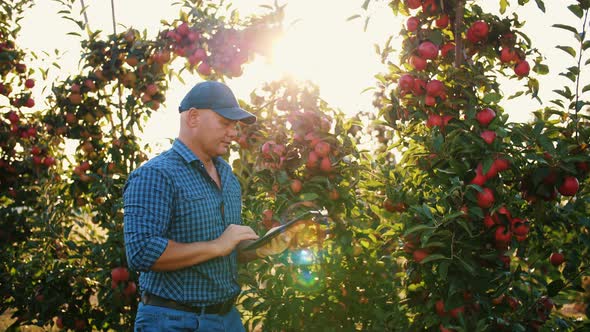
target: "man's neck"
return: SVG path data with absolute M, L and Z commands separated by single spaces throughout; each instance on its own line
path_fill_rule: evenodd
M 189 140 L 180 136 L 179 135 L 179 140 L 188 147 L 207 168 L 213 165 L 213 158 L 206 153 L 204 151 L 201 147 L 197 144 L 192 143 L 191 140 Z

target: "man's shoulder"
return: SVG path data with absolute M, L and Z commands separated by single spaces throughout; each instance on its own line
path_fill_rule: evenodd
M 150 159 L 132 172 L 138 174 L 146 172 L 155 172 L 164 174 L 173 173 L 178 166 L 181 162 L 180 158 L 171 150 L 167 150 L 156 156 Z

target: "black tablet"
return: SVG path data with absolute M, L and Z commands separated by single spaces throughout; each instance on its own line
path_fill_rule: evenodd
M 302 217 L 312 212 L 305 212 L 297 217 L 279 226 L 271 232 L 268 233 L 251 243 L 247 245 L 243 248 L 241 250 L 245 251 L 258 249 L 266 244 L 271 240 L 288 229 L 292 227 L 297 224 L 297 222 L 302 220 Z

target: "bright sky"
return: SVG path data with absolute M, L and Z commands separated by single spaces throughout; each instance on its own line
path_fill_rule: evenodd
M 238 98 L 248 100 L 249 93 L 266 82 L 278 79 L 287 74 L 303 79 L 310 79 L 320 86 L 322 96 L 331 106 L 341 109 L 348 114 L 353 114 L 361 110 L 375 111 L 371 106 L 372 92 L 360 93 L 366 88 L 374 85 L 374 75 L 383 69 L 373 48 L 374 43 L 383 44 L 387 37 L 399 31 L 405 19 L 394 16 L 383 1 L 373 4 L 371 8 L 372 19 L 367 32 L 363 32 L 361 19 L 347 23 L 346 18 L 361 13 L 362 0 L 283 0 L 278 3 L 288 3 L 286 8 L 285 27 L 294 21 L 300 20 L 286 30 L 285 38 L 275 45 L 275 63 L 269 63 L 259 56 L 254 63 L 246 66 L 242 77 L 228 81 Z M 574 65 L 570 57 L 560 50 L 553 48 L 557 44 L 573 44 L 571 34 L 549 26 L 556 23 L 572 24 L 580 29 L 581 22 L 565 8 L 575 0 L 559 1 L 546 0 L 547 14 L 542 14 L 533 2 L 518 10 L 520 19 L 527 22 L 524 30 L 545 56 L 550 67 L 550 74 L 539 78 L 541 85 L 541 97 L 546 102 L 557 96 L 550 91 L 560 87 L 568 81 L 557 74 L 567 67 Z M 53 54 L 55 48 L 65 54 L 57 61 L 63 69 L 54 73 L 63 77 L 64 73 L 73 73 L 78 65 L 80 50 L 78 37 L 65 34 L 76 29 L 73 23 L 63 19 L 56 13 L 61 9 L 55 1 L 37 1 L 36 5 L 26 13 L 19 43 L 23 47 L 38 53 L 48 64 L 56 60 L 40 54 L 44 51 Z M 172 2 L 158 1 L 125 0 L 115 2 L 116 19 L 120 24 L 117 31 L 124 31 L 122 25 L 148 31 L 148 35 L 154 36 L 161 27 L 160 20 L 172 20 L 178 17 L 179 8 L 170 6 Z M 174 81 L 167 97 L 167 104 L 153 115 L 145 129 L 143 141 L 149 143 L 157 153 L 168 147 L 167 139 L 176 137 L 178 129 L 178 103 L 192 85 L 200 80 L 199 76 L 192 77 L 185 75 L 186 86 Z M 112 32 L 112 25 L 110 1 L 87 1 L 89 25 L 93 29 L 101 29 L 108 33 Z M 530 112 L 542 107 L 525 96 L 516 100 L 503 102 L 513 121 L 524 121 L 530 118 Z M 252 4 L 270 4 L 268 0 L 236 0 L 231 2 L 244 16 L 260 9 Z M 497 11 L 499 0 L 487 0 L 488 10 Z M 507 97 L 522 83 L 504 86 Z M 44 86 L 38 79 L 38 86 Z M 41 104 L 39 96 L 36 104 Z

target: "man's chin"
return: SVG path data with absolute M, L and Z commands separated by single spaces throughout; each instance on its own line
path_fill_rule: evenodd
M 226 147 L 220 147 L 217 151 L 217 156 L 221 156 L 227 154 L 229 151 L 229 146 L 224 146 Z

